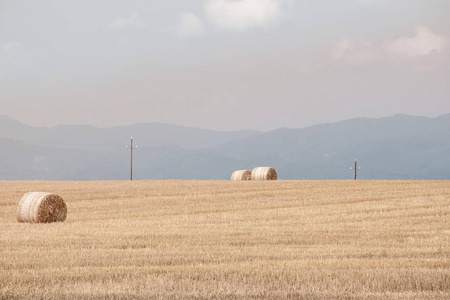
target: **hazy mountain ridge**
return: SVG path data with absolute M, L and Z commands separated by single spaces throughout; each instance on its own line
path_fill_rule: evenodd
M 56 147 L 66 146 L 71 147 L 86 148 L 110 146 L 124 146 L 130 143 L 130 137 L 135 136 L 135 142 L 142 146 L 160 146 L 169 144 L 173 144 L 188 149 L 197 149 L 214 146 L 234 140 L 258 134 L 258 131 L 244 130 L 231 132 L 217 131 L 160 123 L 150 123 L 101 128 L 89 125 L 60 125 L 53 127 L 34 127 L 26 125 L 5 116 L 0 116 L 0 137 L 9 138 L 18 140 L 34 144 L 51 144 Z
M 228 179 L 234 169 L 250 169 L 256 166 L 272 166 L 276 168 L 280 179 L 350 179 L 354 176 L 350 168 L 356 158 L 361 169 L 358 174 L 359 179 L 450 179 L 450 113 L 436 118 L 416 117 L 404 115 L 375 119 L 362 118 L 313 126 L 301 129 L 282 128 L 264 133 L 252 131 L 223 132 L 156 123 L 102 128 L 86 125 L 62 125 L 50 128 L 28 126 L 7 117 L 0 117 L 0 178 L 6 180 L 116 180 L 129 178 L 129 151 L 124 148 L 132 134 L 139 149 L 134 152 L 133 179 Z
M 222 153 L 239 157 L 245 161 L 253 161 L 253 165 L 270 164 L 277 165 L 280 174 L 293 179 L 338 179 L 351 178 L 351 173 L 348 171 L 354 159 L 358 159 L 361 167 L 360 178 L 373 179 L 450 179 L 450 161 L 446 153 L 450 153 L 450 114 L 435 118 L 414 117 L 401 115 L 392 117 L 376 119 L 355 119 L 329 124 L 324 124 L 301 129 L 280 129 L 264 134 L 252 137 L 245 141 L 233 142 L 218 150 Z

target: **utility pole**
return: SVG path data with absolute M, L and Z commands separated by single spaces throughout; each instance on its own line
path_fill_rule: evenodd
M 361 168 L 359 167 L 357 167 L 357 161 L 355 158 L 354 167 L 350 167 L 351 171 L 353 168 L 354 172 L 354 180 L 358 179 L 357 178 L 357 170 L 361 170 Z
M 126 148 L 129 149 L 130 149 L 130 155 L 131 153 L 130 160 L 130 181 L 132 181 L 132 173 L 133 157 L 133 150 L 137 149 L 137 146 L 133 146 L 133 138 L 131 135 L 131 143 L 129 147 L 127 144 Z

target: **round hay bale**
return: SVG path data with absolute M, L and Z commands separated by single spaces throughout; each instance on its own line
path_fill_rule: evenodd
M 18 204 L 17 211 L 17 219 L 19 222 L 38 223 L 62 222 L 66 219 L 67 213 L 67 207 L 63 200 L 60 196 L 54 194 L 43 192 L 27 192 L 21 199 Z
M 252 172 L 249 170 L 236 170 L 238 171 L 234 171 L 231 176 L 231 180 L 234 181 L 247 180 L 251 180 L 251 176 Z
M 270 167 L 257 167 L 253 169 L 251 173 L 251 180 L 277 180 L 277 173 L 275 169 Z

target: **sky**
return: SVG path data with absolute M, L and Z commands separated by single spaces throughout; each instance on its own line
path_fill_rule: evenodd
M 229 131 L 247 129 L 268 131 L 283 127 L 297 128 L 361 117 L 375 118 L 403 114 L 433 117 L 450 112 L 450 0 L 152 0 L 76 0 L 0 0 L 0 113 L 32 126 L 55 126 L 61 124 L 87 124 L 102 127 L 158 122 L 209 129 Z

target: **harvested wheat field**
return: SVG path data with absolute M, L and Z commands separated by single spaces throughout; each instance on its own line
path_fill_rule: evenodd
M 357 299 L 442 299 L 450 297 L 450 181 L 378 181 L 124 181 L 120 182 L 0 182 L 0 298 L 117 299 L 135 298 L 150 299 Z M 63 198 L 67 206 L 67 220 L 55 223 L 21 223 L 16 220 L 17 203 L 26 192 L 35 190 L 56 193 Z

